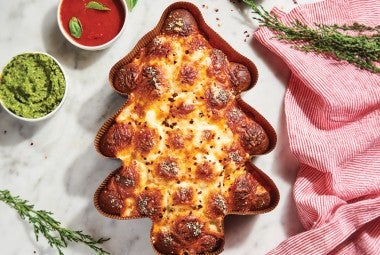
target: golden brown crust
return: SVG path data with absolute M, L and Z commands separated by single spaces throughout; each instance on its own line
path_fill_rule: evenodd
M 134 136 L 134 130 L 132 126 L 124 123 L 114 123 L 110 128 L 106 134 L 102 137 L 99 148 L 104 155 L 110 157 L 115 157 L 117 152 L 122 150 L 130 145 L 131 145 L 133 136 Z
M 256 195 L 255 191 L 258 185 L 257 181 L 249 173 L 245 173 L 245 174 L 238 177 L 234 182 L 231 187 L 230 191 L 230 196 L 229 207 L 231 211 L 249 212 L 254 204 Z
M 113 84 L 118 91 L 122 93 L 131 93 L 136 87 L 140 82 L 140 72 L 135 65 L 131 64 L 129 64 L 124 67 L 120 69 L 115 77 Z
M 198 32 L 198 27 L 196 22 L 192 14 L 186 10 L 184 9 L 176 9 L 178 10 L 173 10 L 167 17 L 164 23 L 162 30 L 163 33 L 167 34 L 184 36 L 188 36 L 192 34 Z
M 122 219 L 148 217 L 153 221 L 151 239 L 153 246 L 159 254 L 217 254 L 222 251 L 224 243 L 223 219 L 228 213 L 255 214 L 271 210 L 278 202 L 277 189 L 268 177 L 249 163 L 252 156 L 265 153 L 272 149 L 275 143 L 273 130 L 263 117 L 240 100 L 239 93 L 250 88 L 257 79 L 254 66 L 249 60 L 240 56 L 221 40 L 215 40 L 217 35 L 205 26 L 197 8 L 188 3 L 176 3 L 179 8 L 169 7 L 158 27 L 145 37 L 149 39 L 132 51 L 133 53 L 116 64 L 111 71 L 112 86 L 120 93 L 128 96 L 128 102 L 101 129 L 96 140 L 97 150 L 105 156 L 119 158 L 124 164 L 106 179 L 95 195 L 95 205 L 106 216 Z
M 147 189 L 142 192 L 136 199 L 137 203 L 137 210 L 139 214 L 140 217 L 148 217 L 152 219 L 153 221 L 158 220 L 161 216 L 162 218 L 162 207 L 161 203 L 162 199 L 162 194 L 160 190 L 156 189 Z
M 115 191 L 111 191 L 107 189 L 104 189 L 100 194 L 98 198 L 98 200 L 99 204 L 104 212 L 113 215 L 119 215 L 121 212 L 122 208 L 124 204 L 123 200 L 119 197 L 117 192 Z
M 236 93 L 239 93 L 246 90 L 250 86 L 251 82 L 251 77 L 249 71 L 247 67 L 241 64 L 232 62 L 230 65 L 229 74 L 229 78 L 234 88 Z
M 150 128 L 146 126 L 142 126 L 135 134 L 134 143 L 134 149 L 138 152 L 139 152 L 143 155 L 145 155 L 149 153 L 155 145 L 157 142 L 157 135 L 154 129 Z

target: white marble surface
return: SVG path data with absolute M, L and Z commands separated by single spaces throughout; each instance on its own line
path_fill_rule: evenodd
M 40 51 L 50 53 L 61 62 L 68 76 L 69 94 L 63 108 L 52 118 L 41 123 L 30 124 L 15 120 L 0 108 L 0 189 L 9 189 L 12 193 L 30 201 L 39 209 L 50 210 L 63 225 L 73 229 L 82 230 L 96 237 L 112 237 L 103 247 L 115 255 L 154 254 L 149 242 L 150 223 L 149 219 L 117 221 L 102 217 L 94 208 L 92 201 L 93 193 L 110 171 L 119 166 L 118 161 L 102 158 L 94 149 L 93 140 L 100 125 L 122 105 L 124 99 L 112 91 L 108 83 L 108 73 L 112 65 L 131 50 L 135 43 L 154 26 L 165 8 L 174 1 L 162 0 L 140 0 L 128 19 L 128 24 L 122 36 L 111 48 L 98 52 L 88 52 L 74 48 L 60 34 L 56 19 L 58 1 L 44 0 L 19 0 L 7 1 L 1 0 L 0 5 L 0 23 L 2 29 L 0 35 L 0 67 L 4 66 L 14 55 L 29 51 Z M 297 171 L 297 165 L 289 150 L 283 111 L 283 98 L 289 74 L 287 67 L 253 39 L 251 34 L 258 27 L 248 9 L 227 0 L 194 1 L 200 9 L 207 23 L 241 53 L 254 61 L 259 69 L 259 79 L 257 85 L 243 96 L 245 100 L 266 117 L 278 132 L 278 143 L 276 149 L 268 155 L 261 156 L 254 160 L 256 165 L 265 171 L 277 184 L 281 194 L 281 201 L 275 210 L 267 214 L 256 216 L 228 216 L 225 225 L 226 236 L 225 255 L 264 254 L 288 237 L 302 231 L 291 196 L 291 187 Z M 36 243 L 31 226 L 19 218 L 13 210 L 0 202 L 0 254 L 9 255 L 46 254 L 57 254 L 56 250 L 49 247 L 43 238 Z M 297 5 L 291 0 L 257 1 L 269 9 L 275 6 L 288 11 Z M 94 254 L 86 247 L 74 244 L 65 249 L 65 254 Z M 298 0 L 298 4 L 310 2 Z

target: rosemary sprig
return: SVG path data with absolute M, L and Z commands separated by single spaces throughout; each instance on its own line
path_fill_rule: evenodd
M 295 43 L 295 48 L 308 52 L 312 51 L 325 54 L 333 57 L 338 60 L 344 60 L 361 68 L 376 73 L 380 73 L 380 26 L 370 27 L 363 24 L 355 23 L 352 25 L 333 25 L 315 24 L 316 28 L 310 28 L 298 20 L 294 22 L 289 26 L 282 23 L 276 16 L 272 15 L 261 6 L 256 5 L 253 0 L 243 0 L 243 2 L 249 5 L 254 13 L 259 17 L 254 17 L 259 23 L 276 32 L 276 38 Z
M 96 254 L 100 255 L 111 254 L 100 247 L 98 245 L 110 240 L 108 238 L 101 238 L 97 240 L 81 231 L 75 231 L 62 227 L 60 222 L 54 219 L 51 212 L 43 210 L 35 210 L 33 205 L 27 203 L 29 202 L 22 199 L 18 196 L 12 196 L 8 190 L 0 190 L 0 200 L 12 208 L 16 210 L 20 217 L 33 225 L 36 240 L 38 241 L 40 233 L 47 239 L 50 246 L 57 249 L 58 253 L 62 255 L 64 254 L 62 249 L 67 247 L 68 242 L 73 242 L 82 243 L 96 252 Z

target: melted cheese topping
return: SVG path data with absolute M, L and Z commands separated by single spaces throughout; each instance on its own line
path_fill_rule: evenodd
M 129 101 L 116 118 L 116 123 L 129 123 L 134 128 L 135 141 L 116 152 L 116 157 L 122 160 L 124 167 L 130 166 L 133 161 L 139 177 L 132 193 L 124 198 L 124 205 L 121 213 L 122 217 L 150 217 L 154 220 L 152 243 L 157 242 L 155 233 L 169 233 L 182 217 L 195 217 L 200 223 L 189 222 L 185 223 L 194 238 L 204 232 L 223 238 L 223 218 L 230 211 L 234 211 L 231 193 L 233 186 L 244 193 L 246 188 L 245 182 L 236 184 L 235 180 L 248 174 L 243 164 L 250 160 L 250 155 L 240 142 L 241 134 L 238 128 L 234 129 L 228 121 L 227 115 L 238 108 L 231 83 L 227 78 L 228 62 L 222 64 L 221 70 L 217 70 L 213 65 L 212 55 L 215 51 L 202 36 L 201 48 L 192 47 L 192 37 L 179 37 L 174 40 L 170 35 L 159 35 L 153 40 L 156 45 L 167 45 L 169 49 L 165 57 L 142 51 L 139 57 L 130 62 L 140 71 L 139 76 L 142 85 L 130 93 Z M 144 192 L 160 191 L 161 199 L 157 202 L 153 196 L 151 200 L 141 197 Z M 259 184 L 257 189 L 262 194 L 267 191 Z M 241 122 L 249 119 L 245 114 L 241 114 Z M 173 237 L 169 236 L 164 240 L 172 242 Z M 147 135 L 147 130 L 153 131 Z

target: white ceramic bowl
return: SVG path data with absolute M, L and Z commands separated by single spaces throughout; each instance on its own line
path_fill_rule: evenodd
M 64 0 L 60 0 L 57 11 L 57 20 L 59 28 L 64 37 L 72 44 L 77 47 L 84 50 L 94 51 L 101 50 L 105 49 L 112 45 L 120 36 L 123 32 L 125 28 L 128 14 L 128 8 L 125 0 L 120 0 L 122 6 L 125 14 L 122 27 L 118 34 L 109 41 L 103 44 L 94 46 L 90 46 L 84 45 L 79 43 L 75 40 L 73 38 L 65 29 L 61 19 L 61 15 L 60 15 L 62 4 Z
M 54 57 L 49 54 L 42 52 L 27 52 L 14 56 L 16 57 L 20 55 L 27 54 L 41 54 L 47 56 L 53 60 L 58 65 L 62 72 L 65 80 L 65 89 L 64 94 L 62 99 L 56 108 L 55 108 L 50 112 L 43 116 L 38 118 L 28 118 L 17 115 L 6 107 L 0 99 L 0 102 L 1 106 L 12 116 L 17 119 L 28 122 L 37 122 L 48 119 L 49 118 L 55 114 L 62 106 L 67 96 L 68 92 L 68 88 L 67 77 L 60 63 Z

